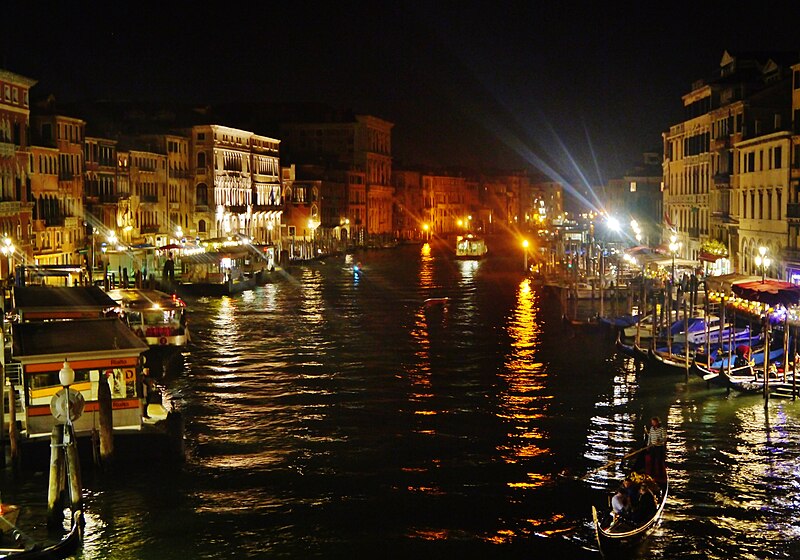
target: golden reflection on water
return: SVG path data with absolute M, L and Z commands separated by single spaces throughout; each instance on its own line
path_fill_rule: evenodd
M 416 311 L 414 326 L 410 332 L 410 336 L 417 346 L 415 353 L 415 364 L 409 368 L 408 375 L 411 384 L 409 398 L 411 402 L 421 403 L 432 398 L 430 376 L 430 337 L 428 321 L 424 306 L 420 306 Z M 424 243 L 421 248 L 418 282 L 420 292 L 427 297 L 434 285 L 434 258 L 429 243 Z M 435 415 L 436 411 L 426 410 L 415 410 L 414 415 Z
M 475 275 L 480 265 L 480 262 L 476 260 L 459 260 L 458 263 L 459 269 L 461 273 L 461 279 L 459 284 L 464 285 L 472 285 L 474 282 Z
M 323 322 L 323 313 L 325 309 L 325 304 L 320 287 L 321 273 L 318 269 L 308 268 L 303 271 L 300 282 L 300 286 L 301 294 L 299 299 L 303 320 L 307 323 L 313 325 L 321 325 Z
M 507 326 L 507 331 L 511 340 L 511 350 L 506 360 L 504 371 L 501 375 L 507 385 L 500 395 L 498 415 L 508 427 L 507 444 L 497 449 L 504 461 L 510 464 L 523 463 L 527 460 L 550 453 L 550 449 L 546 446 L 547 436 L 536 423 L 544 416 L 549 398 L 544 392 L 547 374 L 544 365 L 535 358 L 540 345 L 541 328 L 537 318 L 540 310 L 539 294 L 533 291 L 527 278 L 520 283 L 517 293 L 516 305 Z M 528 472 L 526 481 L 508 481 L 509 487 L 527 490 L 546 484 L 546 478 L 534 472 Z

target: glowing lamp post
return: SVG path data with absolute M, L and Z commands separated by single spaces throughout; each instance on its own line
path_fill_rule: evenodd
M 528 268 L 528 252 L 529 242 L 526 238 L 522 242 L 523 251 L 524 257 L 524 269 L 527 274 Z
M 8 236 L 5 236 L 2 241 L 2 246 L 0 246 L 0 250 L 7 259 L 8 275 L 10 277 L 12 270 L 12 257 L 15 251 L 15 248 L 11 240 Z
M 59 372 L 59 382 L 63 387 L 67 388 L 74 383 L 75 377 L 75 373 L 71 366 L 66 358 Z
M 63 388 L 63 394 L 61 397 L 61 402 L 56 406 L 60 405 L 60 417 L 66 424 L 70 424 L 70 391 L 69 386 L 75 382 L 75 373 L 66 358 L 59 372 L 59 381 Z M 54 401 L 58 397 L 54 396 Z
M 675 259 L 677 254 L 681 247 L 681 243 L 677 242 L 677 238 L 674 234 L 670 236 L 670 240 L 669 249 L 672 255 L 672 265 L 671 276 L 673 285 L 675 281 Z
M 756 267 L 761 269 L 762 275 L 761 283 L 765 283 L 766 271 L 770 266 L 772 260 L 767 256 L 766 256 L 768 249 L 762 245 L 758 250 L 759 254 L 756 256 L 754 260 Z
M 431 240 L 430 239 L 430 226 L 428 223 L 424 223 L 422 226 L 426 240 L 427 241 Z

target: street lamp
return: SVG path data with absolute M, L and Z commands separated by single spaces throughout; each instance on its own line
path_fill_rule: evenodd
M 430 232 L 429 234 L 430 226 L 428 223 L 424 223 L 422 227 L 425 234 L 426 241 L 429 241 L 430 237 Z
M 528 255 L 527 257 L 529 242 L 527 239 L 524 239 L 522 243 L 523 250 L 524 256 L 524 269 L 527 274 L 528 268 Z
M 12 271 L 12 257 L 15 251 L 15 248 L 10 238 L 6 235 L 3 239 L 2 246 L 0 246 L 0 251 L 5 255 L 7 259 L 8 275 L 10 278 Z
M 671 276 L 673 285 L 675 281 L 675 259 L 677 254 L 681 247 L 681 243 L 677 242 L 677 238 L 674 234 L 670 236 L 670 240 L 669 249 L 672 254 L 672 269 Z
M 755 257 L 754 261 L 757 268 L 760 268 L 762 272 L 762 276 L 761 283 L 765 283 L 766 271 L 769 267 L 771 263 L 771 259 L 766 256 L 768 250 L 765 246 L 760 246 L 758 250 L 759 254 Z

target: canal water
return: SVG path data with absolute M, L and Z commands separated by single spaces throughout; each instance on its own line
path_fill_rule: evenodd
M 84 466 L 87 518 L 86 537 L 77 559 L 341 558 L 598 558 L 591 522 L 591 505 L 602 505 L 623 472 L 615 466 L 599 468 L 640 446 L 646 420 L 655 414 L 666 420 L 669 436 L 670 495 L 662 524 L 630 557 L 635 558 L 792 558 L 800 555 L 800 404 L 773 399 L 767 412 L 761 397 L 729 395 L 707 388 L 702 380 L 638 370 L 632 360 L 615 353 L 613 340 L 603 334 L 577 332 L 563 321 L 560 301 L 523 278 L 523 255 L 517 246 L 493 239 L 484 261 L 455 261 L 447 247 L 409 246 L 357 254 L 363 271 L 359 276 L 344 257 L 294 268 L 280 281 L 231 298 L 189 300 L 193 344 L 182 365 L 166 375 L 170 400 L 184 413 L 188 459 L 180 466 L 158 461 L 105 474 Z M 5 501 L 46 502 L 46 467 L 40 473 L 3 477 Z M 447 310 L 422 305 L 426 298 L 450 297 Z

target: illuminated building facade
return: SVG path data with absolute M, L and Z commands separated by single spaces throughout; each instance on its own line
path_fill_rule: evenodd
M 760 274 L 754 261 L 761 247 L 766 247 L 772 264 L 766 272 L 766 276 L 777 277 L 784 276 L 780 266 L 780 257 L 788 240 L 788 229 L 786 220 L 787 206 L 787 192 L 790 175 L 790 162 L 791 132 L 782 131 L 742 141 L 734 145 L 735 153 L 738 160 L 738 171 L 736 181 L 734 210 L 737 217 L 739 245 L 737 249 L 741 273 Z
M 191 169 L 194 173 L 194 187 L 195 199 L 194 228 L 201 239 L 238 236 L 263 245 L 274 230 L 279 232 L 282 203 L 280 176 L 279 140 L 256 135 L 251 132 L 219 125 L 202 125 L 193 127 L 190 134 Z
M 30 119 L 29 92 L 36 81 L 12 72 L 0 69 L 0 235 L 8 236 L 15 249 L 13 254 L 2 260 L 3 277 L 7 277 L 11 271 L 9 268 L 24 262 L 30 253 L 32 232 L 31 221 L 31 207 L 27 192 L 31 189 L 29 141 L 29 125 Z
M 740 271 L 749 266 L 742 259 L 739 225 L 741 217 L 740 196 L 737 187 L 739 168 L 735 147 L 739 142 L 783 130 L 788 126 L 789 90 L 789 63 L 797 59 L 796 53 L 733 53 L 727 50 L 722 57 L 718 71 L 711 79 L 696 82 L 690 92 L 683 96 L 685 120 L 673 126 L 663 135 L 664 147 L 663 177 L 664 183 L 665 239 L 674 232 L 678 237 L 684 258 L 698 259 L 708 252 L 704 250 L 710 243 L 726 247 L 732 270 Z
M 465 200 L 466 186 L 466 179 L 461 176 L 441 175 L 424 173 L 422 177 L 422 193 L 426 215 L 424 222 L 430 224 L 431 232 L 437 234 L 461 233 L 470 228 L 464 221 L 469 215 Z
M 392 156 L 391 131 L 394 124 L 379 118 L 368 115 L 353 115 L 342 117 L 334 117 L 325 122 L 286 123 L 281 125 L 283 143 L 291 153 L 293 163 L 323 163 L 330 169 L 348 169 L 363 173 L 365 184 L 354 183 L 348 194 L 349 207 L 346 218 L 354 226 L 360 228 L 364 234 L 378 238 L 390 238 L 393 228 L 392 217 L 394 189 L 391 182 L 392 172 Z
M 82 248 L 84 237 L 84 152 L 85 122 L 79 119 L 51 114 L 39 114 L 31 117 L 31 132 L 35 146 L 31 146 L 30 170 L 31 188 L 29 201 L 32 205 L 31 255 L 36 265 L 56 265 L 79 264 L 78 249 Z
M 791 114 L 790 120 L 791 132 L 791 141 L 790 152 L 787 156 L 790 162 L 790 170 L 789 187 L 786 196 L 788 204 L 786 213 L 788 232 L 787 243 L 782 255 L 786 270 L 787 279 L 796 284 L 800 285 L 800 63 L 791 66 L 792 72 Z

